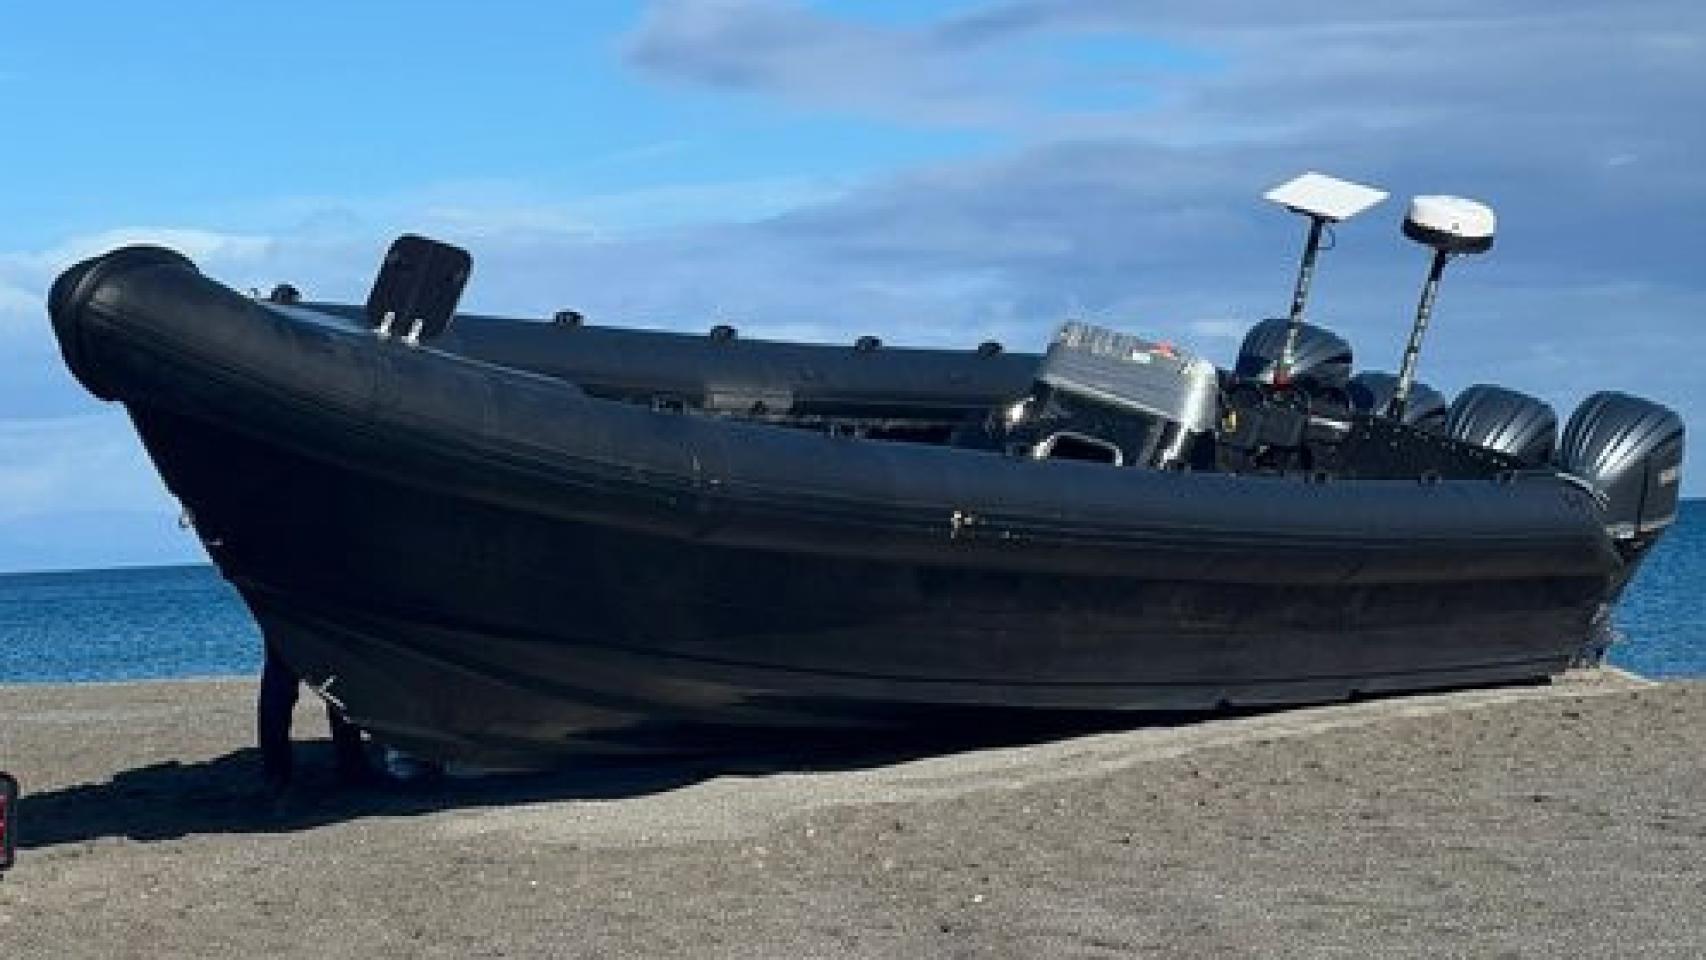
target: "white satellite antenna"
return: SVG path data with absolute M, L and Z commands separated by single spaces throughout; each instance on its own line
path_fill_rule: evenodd
M 1389 195 L 1385 191 L 1310 171 L 1264 193 L 1264 198 L 1310 218 L 1311 224 L 1296 283 L 1284 343 L 1273 373 L 1273 381 L 1277 386 L 1287 382 L 1295 359 L 1296 344 L 1303 321 L 1305 307 L 1324 228 L 1327 224 L 1343 221 L 1364 211 L 1384 200 Z
M 1402 228 L 1404 235 L 1435 250 L 1430 269 L 1422 291 L 1412 329 L 1402 360 L 1400 371 L 1388 412 L 1393 418 L 1402 419 L 1414 377 L 1422 339 L 1427 329 L 1445 265 L 1452 256 L 1487 252 L 1493 244 L 1496 222 L 1494 211 L 1486 204 L 1463 198 L 1447 196 L 1416 196 L 1412 201 Z

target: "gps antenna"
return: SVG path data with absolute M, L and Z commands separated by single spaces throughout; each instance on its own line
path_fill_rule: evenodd
M 1496 219 L 1491 207 L 1476 201 L 1452 196 L 1418 196 L 1413 199 L 1402 228 L 1405 236 L 1434 250 L 1429 272 L 1421 293 L 1413 326 L 1406 346 L 1388 414 L 1395 419 L 1403 418 L 1414 378 L 1422 340 L 1428 326 L 1445 266 L 1452 256 L 1487 252 L 1493 244 Z
M 1275 385 L 1283 385 L 1289 381 L 1310 287 L 1323 232 L 1327 224 L 1343 221 L 1364 211 L 1384 200 L 1389 195 L 1384 191 L 1310 171 L 1264 193 L 1264 198 L 1310 218 L 1310 227 L 1297 278 L 1284 341 L 1272 378 Z

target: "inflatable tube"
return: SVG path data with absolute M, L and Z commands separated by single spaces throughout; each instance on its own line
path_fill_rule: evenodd
M 913 725 L 937 714 L 1180 709 L 1329 700 L 1360 693 L 1533 679 L 1564 669 L 1625 569 L 1591 494 L 1551 470 L 1460 478 L 1342 479 L 1143 470 L 844 435 L 689 407 L 668 408 L 599 396 L 619 378 L 638 396 L 691 382 L 692 363 L 633 349 L 617 364 L 620 343 L 675 343 L 684 356 L 743 349 L 718 380 L 742 363 L 809 396 L 799 357 L 826 371 L 818 409 L 857 409 L 880 383 L 916 383 L 931 412 L 973 409 L 1017 380 L 1020 356 L 879 349 L 857 358 L 837 347 L 665 341 L 655 334 L 597 333 L 589 360 L 568 346 L 524 368 L 494 361 L 531 336 L 570 342 L 592 330 L 483 332 L 479 318 L 461 318 L 456 336 L 418 348 L 375 337 L 345 311 L 257 302 L 202 276 L 186 261 L 124 250 L 69 271 L 52 299 L 53 324 L 74 372 L 98 394 L 125 402 L 164 480 L 191 512 L 210 553 L 296 671 L 316 684 L 331 684 L 353 719 L 390 742 L 440 756 L 526 763 L 580 750 L 693 750 L 781 732 Z M 965 385 L 927 389 L 931 367 L 969 371 Z M 582 367 L 604 373 L 603 386 L 569 382 Z

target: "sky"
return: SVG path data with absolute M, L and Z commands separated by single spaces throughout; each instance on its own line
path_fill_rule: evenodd
M 443 237 L 475 253 L 465 309 L 540 317 L 569 306 L 602 323 L 697 330 L 728 321 L 748 335 L 847 341 L 868 332 L 894 344 L 969 345 L 988 339 L 1037 350 L 1060 321 L 1076 317 L 1180 342 L 1226 364 L 1249 323 L 1285 312 L 1302 231 L 1296 219 L 1258 199 L 1269 186 L 1310 169 L 1388 188 L 1396 198 L 1340 228 L 1317 276 L 1310 317 L 1350 338 L 1363 369 L 1395 367 L 1427 261 L 1398 231 L 1408 195 L 1449 192 L 1491 202 L 1501 217 L 1496 249 L 1450 268 L 1422 363 L 1422 377 L 1447 392 L 1492 381 L 1546 397 L 1564 417 L 1592 390 L 1623 389 L 1672 405 L 1692 425 L 1706 416 L 1706 5 L 1696 0 L 1366 0 L 1340 4 L 1223 0 L 671 0 L 561 4 L 296 1 L 277 9 L 225 2 L 0 4 L 0 545 L 0 571 L 192 561 L 202 556 L 117 408 L 89 399 L 64 372 L 41 305 L 52 276 L 76 260 L 131 241 L 164 242 L 239 289 L 290 281 L 315 298 L 361 300 L 388 238 L 407 229 Z M 1688 473 L 1685 493 L 1706 494 L 1706 479 Z

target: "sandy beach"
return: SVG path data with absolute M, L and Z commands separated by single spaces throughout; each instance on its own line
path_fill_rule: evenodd
M 843 757 L 835 770 L 787 764 L 593 764 L 555 776 L 444 783 L 428 789 L 342 791 L 333 786 L 325 742 L 304 744 L 299 784 L 281 804 L 260 797 L 250 735 L 251 683 L 230 681 L 0 687 L 0 763 L 26 784 L 19 866 L 0 883 L 0 953 L 8 957 L 357 956 L 1101 957 L 1106 956 L 1700 957 L 1706 946 L 1706 683 L 1649 684 L 1599 671 L 1547 686 L 1405 698 L 1080 735 L 1030 745 L 953 749 L 923 757 Z M 298 720 L 306 738 L 323 737 L 324 719 L 307 703 Z

